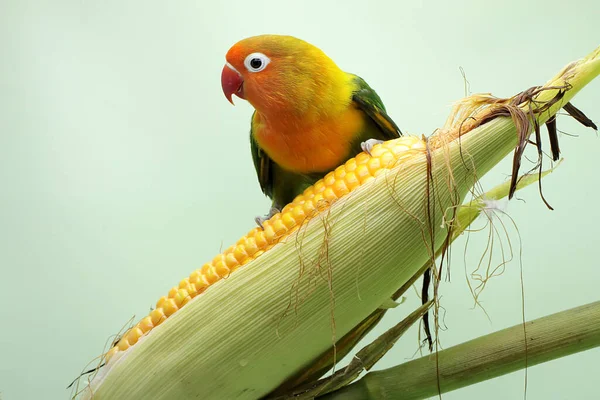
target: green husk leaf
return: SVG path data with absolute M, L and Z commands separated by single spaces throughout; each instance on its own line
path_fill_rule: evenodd
M 334 391 L 354 380 L 362 370 L 369 370 L 374 364 L 370 359 L 380 359 L 391 347 L 384 347 L 376 345 L 369 345 L 359 351 L 353 358 L 350 365 L 338 371 L 334 375 L 315 381 L 313 377 L 320 377 L 333 366 L 335 360 L 334 356 L 342 357 L 349 353 L 364 336 L 381 321 L 388 309 L 380 307 L 364 320 L 336 344 L 338 350 L 336 355 L 332 349 L 322 356 L 302 375 L 294 381 L 309 382 L 295 385 L 292 389 L 288 389 L 284 386 L 277 390 L 275 399 L 308 399 Z M 483 212 L 489 212 L 487 201 L 492 200 L 500 200 L 508 197 L 510 190 L 510 182 L 506 182 L 497 186 L 466 204 L 459 207 L 455 220 L 455 225 L 449 245 L 465 231 L 477 218 Z M 397 325 L 376 339 L 374 343 L 395 343 L 408 327 L 416 321 L 415 316 L 421 317 L 430 308 L 433 302 L 429 301 L 406 318 Z M 561 164 L 562 160 L 556 165 L 550 169 L 534 174 L 527 174 L 521 177 L 517 186 L 518 190 L 537 182 L 542 178 L 551 173 Z M 420 277 L 427 264 L 414 277 Z M 393 297 L 398 298 L 404 290 L 395 293 Z M 399 305 L 390 298 L 389 301 L 394 304 Z
M 337 391 L 318 398 L 320 400 L 363 400 L 392 399 L 413 400 L 427 398 L 507 374 L 521 369 L 600 346 L 600 301 L 557 313 L 505 329 L 443 350 L 432 356 L 426 356 L 385 370 L 370 372 L 356 382 Z M 527 331 L 527 345 L 526 347 L 523 332 Z

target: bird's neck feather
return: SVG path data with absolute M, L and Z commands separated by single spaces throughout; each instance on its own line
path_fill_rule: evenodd
M 353 88 L 349 75 L 336 68 L 337 69 L 322 69 L 309 76 L 299 75 L 288 75 L 282 74 L 276 78 L 276 83 L 270 87 L 265 88 L 255 101 L 253 101 L 253 105 L 263 120 L 271 125 L 284 127 L 316 124 L 323 120 L 335 117 L 346 109 L 351 100 Z

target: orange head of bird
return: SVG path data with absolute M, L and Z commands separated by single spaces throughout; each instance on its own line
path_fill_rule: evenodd
M 250 102 L 256 110 L 264 113 L 283 112 L 290 112 L 292 108 L 301 108 L 303 104 L 314 102 L 317 96 L 322 96 L 333 81 L 332 77 L 337 73 L 344 74 L 320 49 L 302 40 L 290 36 L 270 35 L 263 35 L 248 38 L 240 41 L 230 48 L 226 55 L 226 63 L 222 71 L 221 80 L 223 92 L 228 100 L 233 104 L 232 97 L 235 95 Z

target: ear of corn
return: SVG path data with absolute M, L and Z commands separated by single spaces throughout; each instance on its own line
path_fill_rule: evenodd
M 110 361 L 88 388 L 86 394 L 98 399 L 162 398 L 256 398 L 264 395 L 327 349 L 380 305 L 430 258 L 445 240 L 447 231 L 439 226 L 445 211 L 460 204 L 471 186 L 514 148 L 516 141 L 515 127 L 510 118 L 499 117 L 473 130 L 459 140 L 440 140 L 426 152 L 421 141 L 414 138 L 402 139 L 374 148 L 374 157 L 361 155 L 330 174 L 298 198 L 267 224 L 264 231 L 255 229 L 233 246 L 194 273 L 158 302 L 157 309 L 128 332 L 112 352 Z M 600 72 L 599 50 L 586 59 L 572 64 L 547 85 L 563 87 L 542 92 L 531 105 L 533 109 L 561 93 L 562 99 L 538 117 L 542 124 Z M 448 133 L 447 138 L 457 137 L 455 130 Z
M 414 137 L 405 137 L 375 146 L 369 155 L 362 153 L 351 159 L 328 174 L 314 185 L 308 188 L 291 203 L 285 206 L 282 211 L 263 223 L 263 228 L 256 227 L 230 247 L 184 279 L 167 294 L 159 299 L 154 310 L 125 333 L 119 341 L 105 356 L 107 363 L 117 352 L 126 350 L 137 342 L 143 336 L 162 323 L 192 299 L 203 292 L 211 285 L 220 280 L 229 276 L 233 271 L 255 259 L 297 230 L 313 216 L 327 208 L 337 200 L 355 190 L 362 185 L 369 182 L 402 160 L 425 151 L 425 144 L 421 139 Z

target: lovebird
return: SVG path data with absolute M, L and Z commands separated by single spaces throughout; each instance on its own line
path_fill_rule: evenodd
M 251 117 L 250 140 L 252 157 L 262 192 L 272 200 L 272 207 L 266 216 L 254 218 L 259 226 L 327 173 L 362 151 L 369 152 L 375 144 L 399 137 L 403 134 L 387 113 L 382 101 L 375 91 L 359 76 L 343 71 L 321 50 L 313 45 L 292 36 L 272 35 L 261 35 L 240 40 L 228 50 L 221 77 L 222 89 L 227 99 L 233 104 L 232 95 L 247 100 L 255 110 Z

